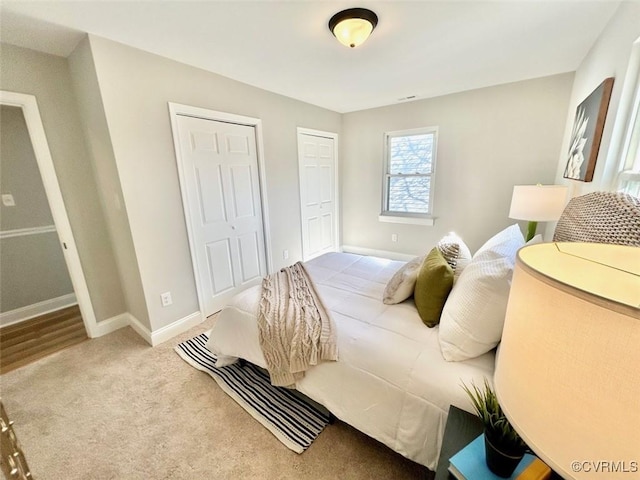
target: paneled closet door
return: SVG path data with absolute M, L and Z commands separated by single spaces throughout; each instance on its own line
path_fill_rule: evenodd
M 336 232 L 337 212 L 336 214 L 335 157 L 334 139 L 305 133 L 298 133 L 298 146 L 302 228 L 303 250 L 303 257 L 305 261 L 327 252 L 337 251 Z
M 257 284 L 266 273 L 265 248 L 256 146 L 255 127 L 179 115 L 178 120 L 180 147 L 187 190 L 188 213 L 190 220 L 199 280 L 203 307 L 207 316 L 221 309 L 232 295 L 250 285 Z

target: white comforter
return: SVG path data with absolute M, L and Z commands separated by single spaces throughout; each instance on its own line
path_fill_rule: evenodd
M 495 359 L 493 352 L 465 362 L 447 362 L 442 357 L 438 340 L 438 327 L 430 329 L 421 322 L 412 299 L 397 305 L 384 305 L 381 300 L 386 283 L 403 262 L 342 253 L 330 253 L 309 261 L 305 265 L 325 305 L 335 321 L 338 339 L 339 358 L 338 362 L 326 362 L 309 369 L 303 379 L 297 383 L 297 389 L 329 409 L 335 416 L 407 457 L 435 470 L 450 403 L 469 411 L 471 407 L 460 382 L 482 384 L 484 376 L 492 379 Z M 240 357 L 261 366 L 266 366 L 258 341 L 257 313 L 260 291 L 258 286 L 238 294 L 220 314 L 212 330 L 207 347 L 220 357 L 221 363 L 230 362 Z

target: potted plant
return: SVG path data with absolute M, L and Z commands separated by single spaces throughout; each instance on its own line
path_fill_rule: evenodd
M 487 465 L 492 472 L 501 477 L 506 478 L 510 477 L 524 456 L 527 446 L 505 416 L 499 404 L 496 395 L 485 377 L 483 390 L 472 383 L 470 389 L 463 383 L 462 387 L 469 396 L 476 412 L 483 424 Z

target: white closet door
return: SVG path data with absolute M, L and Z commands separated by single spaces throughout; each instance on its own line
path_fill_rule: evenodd
M 258 283 L 266 273 L 264 236 L 259 185 L 255 131 L 254 127 L 179 115 L 177 119 L 188 203 L 187 213 L 190 217 L 199 281 L 204 309 L 207 316 L 221 309 L 232 295 L 248 286 Z
M 298 146 L 303 248 L 303 259 L 307 260 L 328 252 L 337 250 L 336 235 L 336 226 L 337 216 L 336 211 L 335 160 L 334 139 L 310 134 L 298 133 Z

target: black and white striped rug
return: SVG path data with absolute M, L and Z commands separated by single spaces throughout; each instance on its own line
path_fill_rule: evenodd
M 238 363 L 220 368 L 215 367 L 216 356 L 205 347 L 209 337 L 204 333 L 175 346 L 175 350 L 182 359 L 195 368 L 209 374 L 225 392 L 291 450 L 300 453 L 306 450 L 329 422 L 329 414 L 302 397 L 300 393 L 290 389 L 271 386 L 268 374 L 261 369 L 248 362 L 242 366 Z

